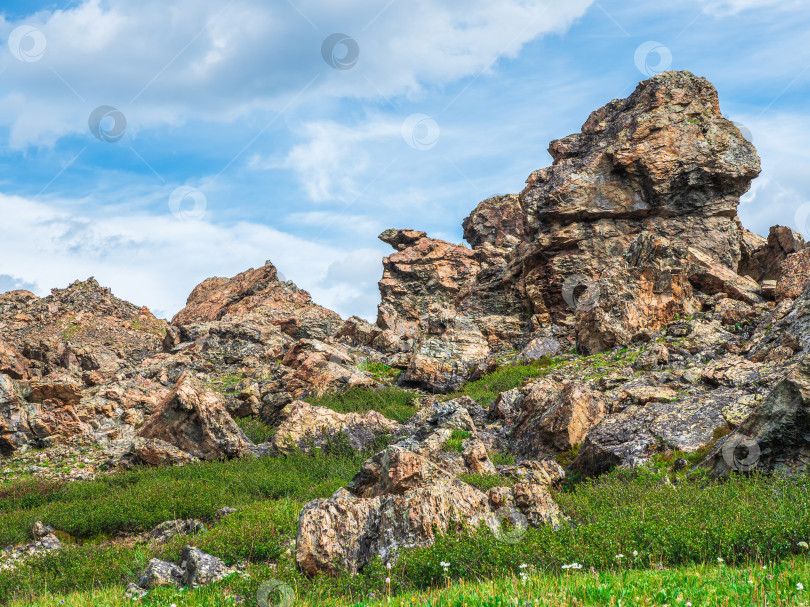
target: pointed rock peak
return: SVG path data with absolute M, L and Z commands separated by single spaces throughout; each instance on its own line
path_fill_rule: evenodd
M 249 316 L 251 323 L 263 325 L 272 324 L 294 337 L 323 339 L 337 331 L 343 322 L 338 314 L 314 303 L 307 291 L 299 289 L 290 281 L 281 281 L 274 265 L 268 260 L 262 267 L 245 271 L 231 278 L 216 277 L 207 279 L 195 287 L 189 296 L 186 305 L 172 320 L 172 324 L 182 328 L 195 324 L 228 320 L 246 320 Z

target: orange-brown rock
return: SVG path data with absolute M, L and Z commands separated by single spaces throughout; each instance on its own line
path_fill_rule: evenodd
M 737 273 L 749 277 L 759 283 L 766 280 L 779 280 L 783 274 L 783 264 L 788 256 L 801 250 L 805 247 L 804 238 L 797 232 L 788 227 L 776 225 L 770 228 L 767 240 L 755 234 L 743 229 L 742 248 L 742 255 Z
M 582 443 L 590 430 L 599 423 L 607 413 L 607 407 L 598 394 L 594 393 L 587 384 L 576 382 L 568 382 L 558 383 L 548 378 L 531 385 L 521 405 L 522 412 L 510 436 L 511 450 L 520 455 L 534 457 L 556 451 L 565 451 L 577 444 Z
M 138 432 L 138 437 L 148 439 L 159 439 L 201 460 L 209 460 L 247 456 L 254 453 L 254 447 L 228 413 L 215 393 L 206 388 L 202 381 L 190 372 L 185 372 L 178 380 L 174 389 L 159 406 L 153 416 Z
M 28 361 L 23 357 L 11 346 L 0 340 L 0 373 L 5 374 L 14 379 L 27 379 L 30 373 Z
M 182 327 L 207 322 L 237 319 L 241 322 L 253 322 L 257 324 L 270 324 L 294 338 L 310 338 L 323 339 L 331 335 L 340 328 L 342 321 L 338 314 L 313 303 L 309 293 L 296 287 L 290 282 L 279 281 L 276 268 L 268 261 L 262 268 L 248 270 L 232 278 L 210 278 L 197 285 L 189 296 L 186 307 L 173 317 L 172 324 Z
M 368 449 L 380 435 L 392 433 L 400 427 L 398 423 L 385 417 L 377 411 L 369 411 L 363 414 L 353 413 L 342 414 L 327 408 L 314 406 L 302 401 L 295 401 L 283 409 L 280 414 L 282 421 L 273 437 L 272 443 L 278 453 L 289 453 L 297 450 L 308 452 L 313 449 L 323 447 L 343 436 L 352 449 L 362 451 Z
M 782 273 L 777 281 L 776 294 L 777 301 L 799 297 L 805 287 L 810 279 L 810 248 L 807 248 L 787 256 L 783 264 Z
M 29 373 L 33 377 L 66 372 L 81 382 L 84 375 L 94 373 L 98 381 L 109 379 L 122 369 L 133 369 L 147 357 L 160 349 L 167 323 L 154 317 L 149 310 L 119 299 L 112 295 L 109 289 L 101 287 L 93 278 L 73 283 L 65 289 L 53 289 L 51 295 L 40 299 L 27 292 L 18 291 L 2 295 L 0 302 L 0 316 L 4 321 L 0 326 L 0 338 L 28 361 Z

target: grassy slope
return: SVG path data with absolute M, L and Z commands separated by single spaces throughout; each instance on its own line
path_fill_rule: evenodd
M 555 499 L 574 524 L 558 531 L 546 528 L 529 530 L 514 543 L 499 542 L 490 531 L 457 528 L 430 547 L 407 551 L 391 572 L 375 561 L 361 575 L 309 580 L 297 573 L 291 552 L 300 508 L 308 500 L 329 495 L 353 476 L 367 454 L 338 453 L 201 464 L 181 468 L 139 469 L 92 481 L 61 486 L 33 480 L 0 486 L 0 546 L 27 540 L 31 524 L 40 519 L 71 535 L 67 549 L 35 559 L 13 572 L 0 572 L 0 603 L 15 597 L 16 604 L 124 605 L 123 590 L 153 556 L 176 561 L 183 545 L 190 542 L 230 563 L 247 562 L 246 574 L 232 577 L 212 587 L 192 591 L 156 590 L 141 602 L 146 605 L 228 605 L 232 596 L 247 597 L 250 605 L 261 582 L 275 578 L 291 586 L 304 604 L 361 605 L 392 592 L 394 605 L 406 600 L 425 605 L 494 605 L 537 597 L 549 605 L 610 604 L 611 596 L 625 596 L 623 604 L 725 604 L 718 597 L 728 599 L 730 605 L 750 604 L 752 588 L 769 593 L 769 604 L 799 604 L 795 583 L 810 585 L 801 542 L 810 541 L 810 477 L 793 478 L 736 477 L 725 483 L 711 482 L 699 475 L 680 476 L 676 487 L 666 483 L 660 470 L 631 475 L 617 473 L 555 493 Z M 499 392 L 560 367 L 583 368 L 583 360 L 546 361 L 498 370 L 461 390 L 486 404 Z M 413 393 L 389 388 L 371 398 L 362 390 L 316 402 L 343 411 L 381 410 L 391 418 L 406 419 L 413 411 Z M 167 519 L 197 517 L 209 523 L 209 532 L 190 538 L 176 538 L 163 547 L 115 539 L 120 532 L 142 532 Z M 585 374 L 599 373 L 601 368 L 625 363 L 624 356 L 586 360 Z M 222 506 L 236 506 L 240 511 L 216 525 L 210 524 L 215 511 Z M 582 572 L 564 571 L 562 565 L 576 561 L 584 565 Z M 761 562 L 776 563 L 764 571 L 774 579 L 760 579 Z M 520 571 L 530 572 L 532 580 L 523 585 L 519 580 Z M 439 562 L 450 562 L 445 573 Z M 586 574 L 593 566 L 600 574 Z

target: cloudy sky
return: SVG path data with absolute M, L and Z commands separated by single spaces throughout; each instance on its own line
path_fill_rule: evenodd
M 763 173 L 739 209 L 745 225 L 761 234 L 777 222 L 810 234 L 810 0 L 597 0 L 469 0 L 461 5 L 455 0 L 92 0 L 60 2 L 3 0 L 0 21 L 0 291 L 23 287 L 41 294 L 91 275 L 118 295 L 166 317 L 176 313 L 195 284 L 211 275 L 230 276 L 271 259 L 283 274 L 343 315 L 375 316 L 382 257 L 392 251 L 375 237 L 389 226 L 422 229 L 435 237 L 461 243 L 461 221 L 481 199 L 520 190 L 530 171 L 549 165 L 548 141 L 578 131 L 592 109 L 630 93 L 639 81 L 664 69 L 687 69 L 710 79 L 719 89 L 723 113 L 749 130 L 763 160 Z

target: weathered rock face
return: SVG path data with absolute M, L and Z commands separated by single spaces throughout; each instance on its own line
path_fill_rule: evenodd
M 232 278 L 210 278 L 198 285 L 189 296 L 186 307 L 173 318 L 172 323 L 180 328 L 195 324 L 239 318 L 241 323 L 268 324 L 276 326 L 283 332 L 296 339 L 305 338 L 325 339 L 335 333 L 342 324 L 342 320 L 336 313 L 313 303 L 308 293 L 295 287 L 292 283 L 279 281 L 276 268 L 268 261 L 263 267 L 246 271 Z
M 787 256 L 782 265 L 782 272 L 777 281 L 776 293 L 776 297 L 778 301 L 790 298 L 795 298 L 799 296 L 810 277 L 810 248 L 806 248 L 802 250 Z
M 532 385 L 522 402 L 522 412 L 511 434 L 511 451 L 524 456 L 535 457 L 547 455 L 554 451 L 565 451 L 577 444 L 582 443 L 588 433 L 608 412 L 605 402 L 585 384 L 577 382 L 566 382 L 560 383 L 547 379 Z
M 753 147 L 743 138 L 738 129 L 721 115 L 716 92 L 710 83 L 687 72 L 666 72 L 642 83 L 629 98 L 613 102 L 591 114 L 580 133 L 551 143 L 549 150 L 555 160 L 552 167 L 533 173 L 520 197 L 526 213 L 525 225 L 537 262 L 526 262 L 527 289 L 542 295 L 542 307 L 554 311 L 564 310 L 562 298 L 565 280 L 577 273 L 601 283 L 598 307 L 613 315 L 617 325 L 630 335 L 640 319 L 645 326 L 653 329 L 672 319 L 673 314 L 695 305 L 683 280 L 684 274 L 694 283 L 691 267 L 695 262 L 683 249 L 690 249 L 709 262 L 736 272 L 740 256 L 740 230 L 735 217 L 739 199 L 759 172 L 759 160 Z M 645 245 L 641 264 L 633 263 L 633 245 L 643 238 L 670 242 L 658 251 Z M 628 302 L 624 294 L 635 292 L 648 296 Z M 621 271 L 613 275 L 607 271 L 618 266 Z
M 302 401 L 295 401 L 283 409 L 280 415 L 283 420 L 273 438 L 273 445 L 278 453 L 287 453 L 298 450 L 306 452 L 326 445 L 342 436 L 353 449 L 362 451 L 372 446 L 379 436 L 395 432 L 400 427 L 397 422 L 388 419 L 376 411 L 370 411 L 362 415 L 355 413 L 342 414 L 323 407 L 316 407 Z
M 474 248 L 478 248 L 486 243 L 494 247 L 503 248 L 514 247 L 524 240 L 524 214 L 518 195 L 507 195 L 494 197 L 481 202 L 471 214 L 463 222 L 464 238 Z
M 158 408 L 154 415 L 137 433 L 140 438 L 161 440 L 199 459 L 206 460 L 244 456 L 253 454 L 253 446 L 224 408 L 216 394 L 207 389 L 193 374 L 186 372 L 180 377 L 175 388 Z
M 747 471 L 755 468 L 766 471 L 802 472 L 810 468 L 810 360 L 805 356 L 773 389 L 764 401 L 733 433 L 719 441 L 705 461 L 711 466 L 714 474 L 721 476 L 733 471 Z
M 700 291 L 709 295 L 721 293 L 749 304 L 762 302 L 759 282 L 780 272 L 785 256 L 800 244 L 796 234 L 777 228 L 767 243 L 743 230 L 735 214 L 739 200 L 759 172 L 759 159 L 753 147 L 721 113 L 715 88 L 706 80 L 685 72 L 666 72 L 640 84 L 630 98 L 614 101 L 592 113 L 579 133 L 550 143 L 553 166 L 533 172 L 520 195 L 499 196 L 483 201 L 464 222 L 465 237 L 473 249 L 434 240 L 412 230 L 390 230 L 381 236 L 399 251 L 385 259 L 377 326 L 391 344 L 397 336 L 407 352 L 407 370 L 402 379 L 442 392 L 454 387 L 492 353 L 523 348 L 531 338 L 548 337 L 551 323 L 572 324 L 579 350 L 594 352 L 629 343 L 642 332 L 659 330 L 680 315 L 689 315 L 701 309 Z
M 772 226 L 767 239 L 743 229 L 741 256 L 738 273 L 743 276 L 747 276 L 759 283 L 765 280 L 779 280 L 783 274 L 783 265 L 787 257 L 802 250 L 805 246 L 804 238 L 797 232 L 786 226 Z
M 19 546 L 10 546 L 6 547 L 0 551 L 0 571 L 14 569 L 19 565 L 28 559 L 61 549 L 63 547 L 61 542 L 58 537 L 54 534 L 55 529 L 38 521 L 32 527 L 33 542 Z
M 0 346 L 0 363 L 9 368 L 10 374 L 21 379 L 46 376 L 52 373 L 66 373 L 83 383 L 100 383 L 111 378 L 122 369 L 132 369 L 153 352 L 160 350 L 161 339 L 169 326 L 166 322 L 155 318 L 147 308 L 140 308 L 113 296 L 109 289 L 101 287 L 91 278 L 83 282 L 75 282 L 65 289 L 53 289 L 50 296 L 40 299 L 27 292 L 14 292 L 2 295 L 0 302 L 0 340 L 4 341 L 6 347 Z
M 486 494 L 456 478 L 461 473 L 496 473 L 482 442 L 474 437 L 464 441 L 463 454 L 447 452 L 443 448 L 455 428 L 476 433 L 475 423 L 467 407 L 478 407 L 475 403 L 459 399 L 445 403 L 434 402 L 411 420 L 413 433 L 366 461 L 347 488 L 338 490 L 331 498 L 311 501 L 301 512 L 296 542 L 296 558 L 299 568 L 309 574 L 324 572 L 334 574 L 341 570 L 359 571 L 376 555 L 386 561 L 394 560 L 400 548 L 431 545 L 437 532 L 445 531 L 453 520 L 476 525 L 483 523 L 497 529 L 503 508 L 509 508 L 523 520 L 535 525 L 561 523 L 562 517 L 546 486 L 562 478 L 563 471 L 554 463 L 529 462 L 503 471 L 520 482 L 511 489 L 504 487 L 493 498 L 493 490 Z

